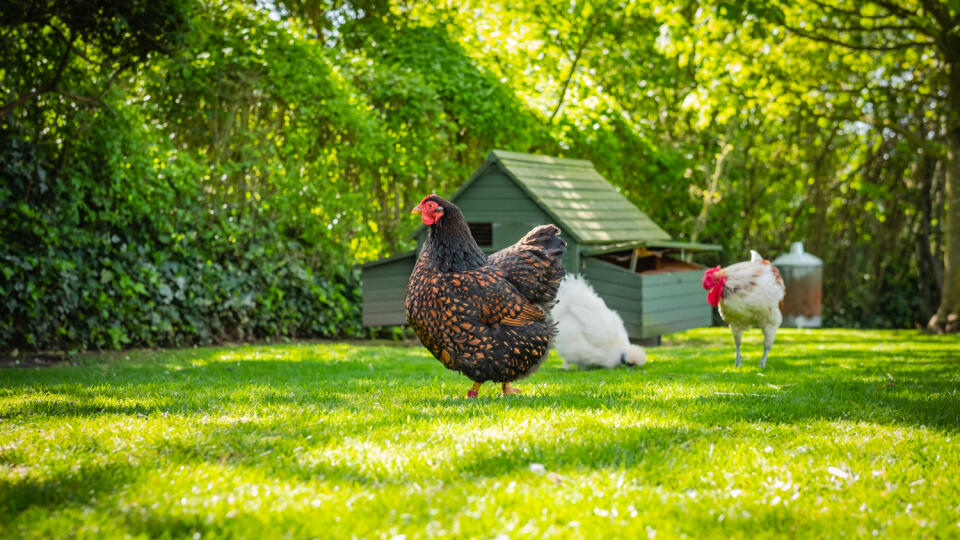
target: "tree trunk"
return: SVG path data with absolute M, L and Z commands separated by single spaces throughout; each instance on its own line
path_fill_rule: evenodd
M 946 163 L 946 208 L 944 254 L 944 273 L 940 307 L 929 323 L 931 329 L 938 332 L 960 332 L 960 133 L 952 132 L 948 135 L 948 153 Z
M 696 243 L 700 234 L 706 225 L 709 213 L 711 208 L 714 204 L 719 185 L 719 181 L 722 175 L 725 160 L 734 146 L 726 142 L 726 137 L 720 140 L 720 149 L 716 158 L 714 171 L 709 180 L 708 186 L 703 195 L 703 201 L 701 210 L 696 219 L 690 238 L 690 243 Z
M 934 208 L 936 193 L 937 176 L 942 174 L 940 170 L 944 165 L 933 155 L 925 152 L 916 167 L 914 182 L 920 186 L 916 206 L 921 210 L 915 221 L 914 238 L 919 278 L 919 292 L 922 314 L 933 313 L 938 309 L 939 296 L 942 290 L 940 259 L 933 250 L 935 233 L 931 225 L 939 209 Z
M 949 101 L 948 126 L 946 138 L 947 148 L 947 157 L 945 163 L 945 203 L 946 209 L 944 243 L 944 268 L 941 303 L 937 312 L 927 324 L 930 329 L 937 332 L 960 332 L 960 62 L 950 64 L 948 96 Z

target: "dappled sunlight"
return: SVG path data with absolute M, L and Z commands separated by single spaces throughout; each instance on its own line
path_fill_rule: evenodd
M 203 0 L 5 2 L 0 19 L 0 381 L 0 539 L 119 538 L 585 538 L 960 538 L 960 271 L 960 136 L 960 0 L 591 2 Z M 502 337 L 529 333 L 544 280 L 555 243 L 503 255 L 530 272 L 507 271 L 512 286 L 472 279 L 412 280 L 431 297 L 406 299 L 430 312 L 418 326 L 445 329 L 427 351 L 402 313 L 412 262 L 429 237 L 440 270 L 466 270 L 547 222 L 562 229 L 567 273 L 584 272 L 597 256 L 647 274 L 639 291 L 614 266 L 591 273 L 612 308 L 628 308 L 627 296 L 642 295 L 643 313 L 620 309 L 629 333 L 651 341 L 643 367 L 570 371 L 556 352 L 512 388 L 491 381 L 468 393 L 470 379 L 443 366 L 530 356 L 530 335 L 505 348 Z M 726 326 L 655 336 L 666 329 L 709 324 L 706 290 L 686 302 L 677 259 L 718 269 L 747 258 L 753 248 L 779 266 L 787 293 L 782 306 L 786 321 L 820 321 L 827 329 L 780 328 L 767 352 L 759 328 L 734 338 Z M 410 212 L 430 192 L 458 205 L 430 218 Z M 727 305 L 758 280 L 730 272 L 722 293 Z M 464 304 L 499 329 L 483 336 Z M 528 370 L 506 359 L 503 379 Z M 485 347 L 470 359 L 462 347 Z

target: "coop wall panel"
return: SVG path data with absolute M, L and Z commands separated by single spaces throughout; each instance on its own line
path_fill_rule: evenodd
M 378 326 L 407 324 L 404 307 L 404 297 L 407 283 L 412 272 L 415 261 L 415 254 L 362 269 L 362 314 L 363 324 L 367 326 Z

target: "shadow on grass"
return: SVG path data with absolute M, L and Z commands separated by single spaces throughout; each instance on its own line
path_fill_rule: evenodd
M 917 330 L 889 330 L 878 332 L 870 330 L 842 329 L 816 330 L 781 329 L 777 332 L 774 349 L 796 345 L 835 345 L 839 344 L 860 346 L 875 345 L 887 345 L 907 341 L 913 344 L 932 345 L 938 347 L 960 347 L 960 336 L 932 334 Z M 733 351 L 733 340 L 731 332 L 725 327 L 717 327 L 709 330 L 663 336 L 663 349 L 670 349 L 696 347 L 728 347 Z M 759 329 L 750 329 L 744 335 L 745 342 L 762 343 L 762 334 Z
M 726 351 L 714 349 L 699 351 L 696 358 L 662 356 L 642 370 L 582 371 L 565 372 L 550 365 L 520 386 L 547 385 L 547 394 L 509 400 L 509 406 L 538 410 L 557 406 L 579 409 L 629 407 L 657 408 L 667 414 L 685 406 L 682 399 L 637 400 L 636 391 L 654 391 L 666 385 L 700 393 L 696 404 L 723 403 L 729 418 L 799 423 L 817 419 L 861 420 L 908 425 L 926 425 L 956 430 L 960 424 L 954 411 L 960 410 L 960 362 L 953 353 L 939 348 L 918 346 L 911 351 L 923 359 L 902 361 L 906 353 L 895 351 L 826 350 L 822 356 L 808 354 L 802 359 L 788 355 L 773 357 L 761 377 L 753 366 L 735 370 Z M 375 395 L 386 401 L 395 390 L 402 402 L 391 406 L 434 409 L 457 406 L 450 419 L 467 418 L 478 408 L 459 408 L 468 381 L 424 357 L 383 362 L 383 353 L 369 360 L 362 353 L 359 359 L 330 361 L 261 359 L 191 366 L 169 373 L 169 365 L 142 364 L 131 382 L 114 383 L 95 379 L 88 384 L 64 382 L 76 368 L 68 368 L 60 377 L 5 388 L 0 396 L 33 393 L 28 399 L 9 403 L 0 410 L 0 418 L 93 416 L 104 415 L 213 414 L 246 406 L 312 408 L 374 415 L 368 404 Z M 755 396 L 718 396 L 717 388 L 733 393 L 760 394 L 777 400 L 777 406 L 758 404 Z M 410 397 L 407 388 L 424 387 L 426 397 Z M 480 405 L 492 398 L 480 398 Z
M 471 447 L 451 461 L 420 466 L 413 465 L 426 449 L 418 450 L 416 442 L 402 438 L 387 448 L 379 437 L 373 444 L 383 452 L 396 451 L 399 462 L 386 465 L 357 454 L 352 460 L 344 460 L 335 447 L 325 446 L 326 442 L 336 441 L 340 437 L 362 437 L 366 434 L 378 435 L 379 429 L 393 427 L 391 422 L 372 420 L 358 423 L 357 427 L 337 437 L 317 437 L 305 442 L 303 429 L 290 429 L 268 420 L 255 426 L 233 426 L 207 427 L 196 437 L 168 440 L 163 443 L 160 454 L 173 463 L 187 463 L 201 460 L 221 466 L 264 469 L 274 477 L 311 481 L 349 482 L 369 486 L 458 477 L 465 475 L 479 478 L 499 476 L 526 469 L 531 462 L 547 463 L 550 468 L 577 467 L 600 468 L 641 465 L 646 459 L 654 463 L 663 463 L 680 456 L 690 442 L 696 440 L 717 441 L 730 435 L 722 428 L 669 428 L 642 426 L 615 428 L 601 424 L 591 425 L 580 440 L 533 439 L 511 440 L 502 444 L 488 441 Z M 424 414 L 412 421 L 417 429 L 436 422 L 433 416 Z M 292 444 L 276 445 L 278 439 L 296 442 L 296 452 Z M 310 453 L 310 459 L 299 459 L 298 451 Z M 252 436 L 252 431 L 273 434 L 266 437 Z
M 82 390 L 73 389 L 69 390 L 54 390 L 50 393 L 40 398 L 33 399 L 25 403 L 19 403 L 8 407 L 0 413 L 0 419 L 11 419 L 27 416 L 52 417 L 77 417 L 107 415 L 140 415 L 144 416 L 167 410 L 171 408 L 157 405 L 133 404 L 129 405 L 118 405 L 97 403 L 104 395 L 99 392 L 95 394 Z M 123 396 L 127 395 L 121 388 L 112 393 L 117 396 Z
M 341 437 L 369 437 L 371 448 L 377 455 L 395 453 L 395 461 L 380 462 L 360 454 L 346 461 L 336 448 L 336 436 L 328 439 L 334 446 L 303 444 L 303 430 L 290 429 L 271 421 L 241 428 L 234 426 L 212 428 L 197 439 L 169 441 L 163 452 L 173 462 L 202 460 L 231 467 L 261 469 L 273 477 L 310 481 L 349 482 L 369 487 L 422 481 L 455 480 L 462 477 L 493 478 L 526 472 L 531 462 L 543 463 L 549 470 L 581 469 L 598 470 L 636 469 L 642 474 L 655 474 L 658 469 L 679 466 L 700 467 L 699 462 L 687 463 L 693 445 L 715 445 L 728 448 L 761 447 L 767 444 L 766 435 L 747 430 L 720 425 L 693 427 L 665 427 L 642 425 L 613 425 L 602 422 L 580 423 L 575 432 L 564 436 L 528 434 L 518 438 L 482 439 L 484 429 L 496 429 L 503 423 L 493 420 L 476 432 L 478 441 L 453 457 L 449 452 L 432 462 L 415 458 L 432 449 L 416 447 L 416 438 L 396 438 L 392 431 L 383 434 L 380 429 L 392 427 L 393 422 L 374 419 L 360 422 Z M 409 429 L 427 429 L 438 421 L 435 414 L 410 414 Z M 314 459 L 298 459 L 297 451 L 289 445 L 279 447 L 271 441 L 279 438 L 306 445 L 301 451 L 309 452 Z M 742 410 L 740 405 L 718 400 L 710 406 L 716 412 L 726 414 Z M 773 437 L 781 444 L 789 440 L 790 427 L 784 426 Z M 452 422 L 476 414 L 468 410 L 449 417 Z M 251 436 L 256 431 L 273 435 L 266 438 Z M 529 402 L 509 405 L 538 408 Z M 849 442 L 850 450 L 857 445 Z M 702 456 L 703 449 L 695 451 Z
M 706 430 L 736 422 L 801 425 L 819 421 L 869 422 L 883 425 L 928 426 L 955 433 L 960 427 L 960 394 L 957 390 L 959 362 L 935 340 L 933 346 L 918 344 L 911 353 L 921 359 L 901 361 L 906 352 L 827 349 L 823 356 L 786 354 L 773 358 L 761 377 L 754 368 L 733 369 L 729 352 L 720 348 L 699 350 L 695 358 L 661 352 L 661 359 L 640 370 L 564 372 L 551 365 L 521 385 L 536 395 L 505 399 L 486 397 L 473 401 L 460 398 L 468 385 L 467 379 L 443 370 L 435 361 L 422 355 L 410 355 L 397 362 L 388 349 L 352 350 L 341 359 L 301 357 L 291 361 L 269 358 L 193 365 L 181 362 L 171 371 L 171 361 L 125 366 L 128 382 L 114 383 L 94 376 L 82 385 L 71 376 L 80 368 L 65 368 L 58 374 L 45 369 L 42 380 L 4 387 L 0 397 L 32 392 L 29 398 L 0 407 L 0 418 L 22 421 L 46 417 L 92 417 L 108 415 L 155 417 L 169 414 L 207 417 L 210 423 L 194 428 L 206 446 L 171 439 L 160 453 L 221 463 L 258 462 L 256 457 L 277 447 L 275 440 L 308 441 L 312 447 L 396 427 L 398 422 L 454 424 L 476 419 L 497 421 L 509 410 L 526 409 L 532 419 L 564 408 L 596 416 L 608 411 L 642 412 L 672 421 L 678 419 Z M 244 415 L 252 409 L 260 415 L 283 414 L 295 425 L 272 425 L 258 422 L 229 426 L 218 422 L 218 417 Z M 615 441 L 608 448 L 603 445 L 577 450 L 599 455 L 618 454 L 637 460 L 638 455 Z M 353 475 L 349 467 L 306 471 L 304 475 Z M 546 454 L 563 456 L 564 442 L 558 440 Z M 669 431 L 658 434 L 668 439 L 687 436 Z M 622 441 L 623 430 L 607 434 Z M 402 410 L 405 420 L 398 420 L 394 410 Z M 411 395 L 411 387 L 424 389 Z
M 111 493 L 134 481 L 136 472 L 126 464 L 108 463 L 104 464 L 75 466 L 49 478 L 39 479 L 28 476 L 17 478 L 0 478 L 0 515 L 12 516 L 32 507 L 55 508 L 67 505 L 80 505 L 93 500 L 102 494 Z
M 709 395 L 665 401 L 654 396 L 631 395 L 629 387 L 607 389 L 602 397 L 585 396 L 569 384 L 552 384 L 552 395 L 469 401 L 458 398 L 421 397 L 396 399 L 392 404 L 403 412 L 403 419 L 378 414 L 369 406 L 384 399 L 373 395 L 368 403 L 339 403 L 351 421 L 290 424 L 290 420 L 265 418 L 247 425 L 205 426 L 199 436 L 165 441 L 161 453 L 174 462 L 201 460 L 228 466 L 266 468 L 271 475 L 306 480 L 348 481 L 366 485 L 406 482 L 444 476 L 494 477 L 521 471 L 532 462 L 546 463 L 549 468 L 608 468 L 670 465 L 693 442 L 759 445 L 764 437 L 744 429 L 741 424 L 767 425 L 784 433 L 793 431 L 793 425 L 835 421 L 866 422 L 884 425 L 927 425 L 955 432 L 960 422 L 957 396 L 911 396 L 871 383 L 839 382 L 840 388 L 810 387 L 787 392 L 770 390 L 766 395 Z M 471 422 L 478 427 L 463 434 L 483 438 L 485 429 L 501 430 L 505 413 L 525 409 L 533 419 L 555 413 L 560 407 L 576 411 L 571 434 L 544 438 L 529 433 L 518 439 L 509 436 L 471 446 L 441 468 L 420 470 L 409 462 L 424 450 L 412 446 L 423 438 L 418 434 L 442 425 L 460 425 Z M 347 439 L 359 440 L 378 453 L 394 454 L 398 462 L 386 467 L 354 455 L 352 463 L 337 454 L 338 444 Z M 622 412 L 625 418 L 638 411 L 655 418 L 683 417 L 686 425 L 667 427 L 609 421 L 601 415 Z M 298 452 L 313 452 L 316 459 L 300 460 Z M 821 398 L 820 393 L 844 397 Z
M 956 431 L 958 410 L 956 397 L 930 398 L 888 394 L 883 386 L 839 381 L 845 398 L 821 399 L 819 393 L 831 393 L 827 387 L 809 387 L 758 395 L 711 395 L 665 400 L 649 395 L 633 395 L 628 385 L 605 389 L 602 396 L 586 396 L 573 384 L 553 383 L 551 395 L 473 400 L 427 396 L 392 399 L 384 395 L 371 395 L 365 400 L 278 396 L 271 403 L 302 412 L 303 416 L 272 415 L 270 409 L 261 410 L 257 419 L 239 424 L 199 423 L 192 430 L 153 443 L 156 457 L 171 464 L 205 462 L 221 466 L 260 469 L 275 477 L 312 481 L 350 482 L 370 486 L 463 476 L 486 478 L 523 472 L 531 462 L 543 463 L 550 469 L 581 468 L 598 469 L 628 467 L 641 469 L 672 466 L 692 444 L 761 445 L 763 436 L 736 426 L 741 423 L 770 425 L 786 433 L 796 424 L 841 420 L 900 425 L 907 414 L 916 422 Z M 81 504 L 97 494 L 121 488 L 133 475 L 117 466 L 85 467 L 49 480 L 0 483 L 0 500 L 9 501 L 1 512 L 11 514 L 36 505 Z M 422 434 L 440 425 L 461 425 L 469 421 L 478 427 L 457 437 L 477 436 L 478 444 L 468 444 L 451 462 L 421 467 Z M 523 409 L 533 419 L 557 412 L 558 408 L 576 411 L 569 434 L 541 436 L 534 431 L 514 439 L 507 432 L 495 440 L 485 439 L 484 430 L 503 430 L 505 415 Z M 631 419 L 637 410 L 648 416 L 668 418 L 682 417 L 686 425 L 667 427 L 610 421 L 610 412 Z M 362 456 L 366 444 L 377 454 L 395 454 L 396 462 L 388 464 Z M 352 438 L 354 454 L 346 458 L 338 453 L 338 444 Z M 402 409 L 402 419 L 375 410 L 379 405 Z M 343 414 L 334 420 L 310 416 L 318 411 Z M 199 524 L 189 520 L 182 525 L 191 529 Z
M 642 370 L 564 372 L 553 362 L 520 386 L 533 396 L 462 398 L 470 382 L 422 354 L 356 347 L 336 356 L 280 359 L 274 355 L 216 362 L 221 350 L 191 362 L 191 355 L 107 366 L 115 377 L 106 377 L 100 365 L 38 370 L 36 374 L 19 370 L 0 387 L 0 416 L 10 425 L 25 425 L 44 419 L 180 415 L 192 424 L 185 431 L 150 442 L 136 469 L 121 464 L 82 465 L 39 479 L 28 476 L 0 480 L 0 521 L 33 508 L 79 507 L 122 489 L 159 463 L 192 466 L 199 462 L 240 469 L 259 469 L 274 477 L 307 481 L 351 482 L 367 486 L 471 477 L 480 479 L 525 474 L 531 462 L 543 463 L 549 470 L 636 468 L 642 477 L 664 467 L 704 466 L 684 461 L 690 453 L 705 454 L 701 444 L 743 448 L 766 444 L 752 424 L 774 431 L 783 445 L 800 425 L 838 421 L 908 427 L 929 426 L 951 433 L 960 432 L 960 360 L 937 339 L 920 340 L 908 350 L 848 350 L 833 346 L 796 352 L 785 346 L 776 350 L 762 376 L 748 362 L 759 359 L 759 349 L 745 359 L 745 369 L 733 369 L 732 347 L 653 349 L 657 357 Z M 127 515 L 130 529 L 148 534 L 162 529 L 174 538 L 217 529 L 194 515 Z M 487 434 L 522 420 L 548 417 L 569 410 L 571 430 L 565 434 L 528 432 L 521 436 Z M 464 445 L 461 453 L 444 452 L 446 462 L 434 463 L 429 453 L 453 438 Z M 0 454 L 0 465 L 12 469 L 33 462 L 33 457 L 12 451 Z M 454 435 L 436 426 L 477 426 Z M 348 438 L 354 445 L 349 456 L 336 454 Z M 655 420 L 641 425 L 638 414 Z

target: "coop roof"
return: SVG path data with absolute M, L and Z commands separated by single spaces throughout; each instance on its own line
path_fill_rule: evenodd
M 563 233 L 572 236 L 577 242 L 605 251 L 602 247 L 627 244 L 632 246 L 683 247 L 692 251 L 719 250 L 720 246 L 709 244 L 693 244 L 671 240 L 670 236 L 598 173 L 591 161 L 493 150 L 484 163 L 449 199 L 454 202 L 476 181 L 481 178 L 494 166 L 503 171 L 562 228 Z M 425 227 L 421 225 L 411 236 L 417 237 Z
M 670 236 L 598 173 L 590 161 L 494 150 L 470 180 L 453 197 L 453 201 L 492 166 L 498 166 L 520 186 L 549 215 L 553 218 L 565 233 L 571 235 L 583 244 L 604 244 L 633 241 L 671 240 Z

